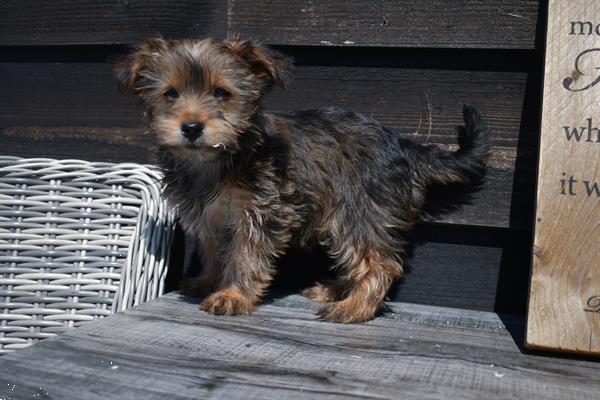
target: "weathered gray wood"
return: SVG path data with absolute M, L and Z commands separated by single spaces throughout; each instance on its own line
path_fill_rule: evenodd
M 229 32 L 239 32 L 263 39 L 268 43 L 314 45 L 384 46 L 407 47 L 534 48 L 538 5 L 538 0 L 488 0 L 484 1 L 462 0 L 430 0 L 426 2 L 411 0 L 386 0 L 373 2 L 369 0 L 310 2 L 295 0 L 258 1 L 230 0 L 229 23 Z
M 582 39 L 565 29 L 566 21 L 594 21 L 600 19 L 600 2 L 593 0 L 560 1 L 550 0 L 549 5 L 542 121 L 537 186 L 534 245 L 528 314 L 527 345 L 533 347 L 600 356 L 600 228 L 600 191 L 595 196 L 591 188 L 584 195 L 584 189 L 576 184 L 597 185 L 600 180 L 600 151 L 591 137 L 587 144 L 568 139 L 558 131 L 580 126 L 581 121 L 590 122 L 586 134 L 593 135 L 592 118 L 596 119 L 600 111 L 597 94 L 590 90 L 598 81 L 588 81 L 580 71 L 588 72 L 582 61 L 586 53 L 596 51 L 600 45 L 600 36 L 595 35 Z M 569 188 L 565 191 L 567 180 Z
M 318 306 L 296 295 L 275 298 L 273 302 L 262 305 L 254 315 L 245 317 L 216 317 L 197 310 L 198 300 L 171 294 L 162 298 L 38 344 L 28 349 L 0 358 L 0 396 L 26 400 L 39 393 L 46 398 L 66 400 L 73 399 L 219 399 L 382 398 L 449 399 L 594 399 L 600 391 L 600 363 L 534 356 L 521 353 L 509 330 L 518 334 L 522 331 L 521 319 L 499 318 L 496 314 L 400 303 L 391 303 L 391 312 L 362 325 L 338 325 L 319 321 L 315 315 Z

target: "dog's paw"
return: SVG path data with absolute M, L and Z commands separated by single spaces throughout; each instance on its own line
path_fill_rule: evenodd
M 341 291 L 338 285 L 331 283 L 323 284 L 325 283 L 318 283 L 311 287 L 303 290 L 302 295 L 313 301 L 320 302 L 333 302 L 339 300 L 341 297 Z
M 355 303 L 350 301 L 342 300 L 328 305 L 322 308 L 318 312 L 319 316 L 323 319 L 330 322 L 343 323 L 347 324 L 364 322 L 373 319 L 377 313 L 378 309 L 374 307 L 357 307 Z
M 214 293 L 205 299 L 200 305 L 200 309 L 207 311 L 209 313 L 217 315 L 247 315 L 252 313 L 255 309 L 255 303 L 234 289 L 229 288 Z

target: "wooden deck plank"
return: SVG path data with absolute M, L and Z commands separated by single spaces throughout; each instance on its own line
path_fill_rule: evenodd
M 268 43 L 337 46 L 373 46 L 463 48 L 498 48 L 531 49 L 535 47 L 536 30 L 539 0 L 488 0 L 484 1 L 456 0 L 449 2 L 442 0 L 428 1 L 425 7 L 422 2 L 411 0 L 383 0 L 375 3 L 369 0 L 314 2 L 307 2 L 300 0 L 268 0 L 255 1 L 231 0 L 229 10 L 229 30 L 259 38 Z
M 119 127 L 108 128 L 70 127 L 19 127 L 21 128 L 0 129 L 0 154 L 23 157 L 75 158 L 94 161 L 154 163 L 154 142 L 151 135 L 136 131 L 137 135 L 132 133 L 132 129 Z M 452 196 L 457 198 L 456 206 L 437 216 L 435 220 L 441 223 L 491 227 L 529 229 L 531 225 L 531 212 L 533 201 L 533 171 L 525 171 L 525 177 L 516 182 L 512 181 L 516 173 L 509 168 L 505 169 L 490 167 L 487 173 L 485 183 L 471 194 L 464 196 L 465 189 L 452 189 Z M 497 158 L 500 163 L 514 163 L 514 156 L 505 159 L 501 153 Z M 441 197 L 436 201 L 441 205 L 449 203 L 449 198 Z M 451 191 L 439 190 L 438 196 L 446 196 Z M 466 201 L 459 200 L 462 197 L 467 197 Z M 504 149 L 496 149 L 500 152 Z
M 47 393 L 45 398 L 68 399 L 164 399 L 220 398 L 237 399 L 365 398 L 474 399 L 488 398 L 522 399 L 541 398 L 567 400 L 596 398 L 600 390 L 600 363 L 522 354 L 507 328 L 518 333 L 522 330 L 522 320 L 500 319 L 496 314 L 401 303 L 391 303 L 391 312 L 362 325 L 339 325 L 319 321 L 314 314 L 318 306 L 297 295 L 279 297 L 260 307 L 255 315 L 244 317 L 216 317 L 197 310 L 198 300 L 171 294 L 162 298 L 38 344 L 31 348 L 0 358 L 0 395 L 10 395 L 14 399 L 29 398 L 36 393 Z
M 532 190 L 535 172 L 537 114 L 525 112 L 525 103 L 532 90 L 528 72 L 511 72 L 329 66 L 297 66 L 294 81 L 290 92 L 276 91 L 267 100 L 266 108 L 271 111 L 289 111 L 331 106 L 357 111 L 372 116 L 401 134 L 421 141 L 450 145 L 456 143 L 456 126 L 461 125 L 461 108 L 463 103 L 473 103 L 482 113 L 493 131 L 494 149 L 486 186 L 473 196 L 471 203 L 445 216 L 443 222 L 485 226 L 529 228 L 531 223 Z M 14 155 L 35 156 L 54 154 L 58 157 L 78 157 L 116 161 L 151 161 L 149 147 L 154 143 L 143 122 L 143 111 L 133 96 L 119 96 L 110 65 L 104 62 L 40 62 L 8 62 L 0 64 L 0 75 L 5 91 L 12 94 L 0 99 L 0 151 Z
M 97 2 L 91 2 L 83 0 L 62 0 L 59 5 L 52 1 L 18 0 L 7 0 L 2 3 L 3 10 L 0 14 L 0 45 L 9 46 L 86 44 L 105 44 L 134 43 L 159 34 L 169 37 L 194 37 L 210 35 L 225 36 L 227 31 L 227 3 L 221 0 L 202 0 L 140 1 L 134 0 L 126 1 L 112 0 Z
M 270 111 L 294 111 L 333 106 L 370 115 L 390 128 L 433 142 L 456 143 L 456 127 L 462 124 L 462 107 L 464 103 L 475 105 L 492 129 L 495 146 L 516 148 L 519 140 L 528 138 L 535 143 L 540 113 L 523 115 L 526 99 L 533 93 L 539 98 L 535 87 L 529 91 L 527 85 L 540 81 L 524 72 L 396 68 L 329 66 L 297 66 L 293 71 L 293 83 L 287 92 L 276 90 L 266 98 L 266 109 Z M 121 127 L 138 128 L 130 133 L 135 135 L 143 132 L 142 108 L 134 96 L 123 96 L 118 93 L 111 62 L 61 62 L 55 61 L 13 62 L 0 62 L 0 80 L 6 93 L 11 94 L 0 99 L 0 127 L 15 129 L 22 127 Z
M 111 43 L 131 43 L 152 35 L 162 34 L 166 37 L 204 36 L 209 34 L 224 36 L 228 33 L 241 33 L 263 39 L 270 43 L 289 44 L 418 47 L 456 47 L 534 49 L 539 2 L 535 0 L 494 0 L 478 1 L 466 0 L 454 1 L 450 7 L 446 1 L 431 1 L 426 7 L 409 0 L 398 1 L 386 0 L 374 4 L 367 0 L 349 2 L 335 1 L 313 4 L 297 1 L 174 1 L 105 1 L 94 4 L 80 0 L 63 0 L 59 7 L 49 3 L 29 0 L 11 0 L 3 2 L 3 11 L 0 15 L 0 45 L 27 45 Z
M 224 36 L 229 32 L 248 34 L 275 44 L 348 45 L 369 46 L 505 48 L 534 49 L 538 14 L 538 0 L 456 0 L 450 5 L 444 0 L 429 1 L 427 7 L 414 0 L 386 0 L 375 3 L 368 0 L 332 1 L 312 4 L 297 0 L 259 1 L 210 0 L 198 1 L 153 0 L 149 1 L 121 1 L 113 0 L 91 3 L 81 0 L 63 0 L 59 6 L 50 1 L 18 0 L 5 0 L 0 18 L 0 46 L 49 45 L 115 43 L 132 43 L 151 35 L 161 34 L 166 37 L 197 37 L 209 34 Z

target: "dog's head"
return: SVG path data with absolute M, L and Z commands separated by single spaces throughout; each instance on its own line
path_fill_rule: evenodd
M 251 125 L 252 118 L 260 108 L 261 97 L 275 84 L 286 88 L 289 81 L 287 60 L 279 54 L 255 42 L 233 38 L 222 41 L 214 39 L 192 40 L 166 40 L 156 37 L 140 45 L 129 55 L 117 62 L 115 70 L 122 93 L 132 92 L 140 96 L 150 113 L 152 130 L 156 133 L 159 145 L 173 148 L 187 155 L 195 155 L 205 158 L 213 158 L 220 153 L 239 151 L 241 137 Z

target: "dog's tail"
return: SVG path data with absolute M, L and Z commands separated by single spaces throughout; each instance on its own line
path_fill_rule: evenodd
M 433 184 L 465 183 L 476 181 L 484 175 L 487 162 L 490 156 L 491 150 L 491 145 L 490 130 L 484 123 L 479 113 L 472 106 L 464 105 L 463 112 L 465 126 L 459 130 L 458 138 L 459 146 L 459 150 L 452 152 L 447 151 L 437 148 L 432 148 L 428 162 L 431 168 L 428 175 Z

